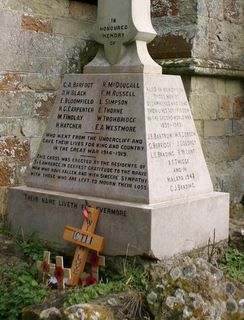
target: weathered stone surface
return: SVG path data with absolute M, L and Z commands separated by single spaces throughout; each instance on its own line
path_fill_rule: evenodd
M 208 165 L 213 182 L 215 186 L 214 190 L 226 192 L 228 190 L 232 190 L 232 201 L 235 203 L 240 201 L 244 191 L 243 184 L 244 180 L 243 179 L 242 169 L 244 165 L 244 160 L 242 156 L 240 159 L 231 162 L 221 161 L 214 163 L 210 163 L 210 161 Z
M 81 72 L 84 63 L 95 55 L 92 48 L 92 54 L 86 52 L 93 45 L 86 45 L 89 29 L 94 21 L 96 13 L 96 7 L 78 2 L 62 0 L 46 0 L 42 1 L 36 0 L 31 1 L 3 0 L 0 4 L 0 29 L 1 33 L 0 48 L 0 134 L 3 140 L 15 136 L 21 140 L 28 136 L 30 148 L 29 152 L 32 159 L 37 151 L 37 145 L 43 131 L 46 119 L 51 109 L 55 90 L 59 88 L 62 74 L 66 72 Z M 4 161 L 1 157 L 1 166 L 6 174 L 1 179 L 3 187 L 20 183 L 27 164 L 22 163 L 18 166 L 19 160 L 12 149 L 8 154 L 4 154 Z M 53 29 L 56 20 L 61 25 L 67 25 L 57 35 Z M 74 21 L 78 29 L 76 35 L 69 26 L 70 21 Z M 2 199 L 0 204 L 5 206 Z
M 17 73 L 3 73 L 1 74 L 0 75 L 0 90 L 5 91 L 17 91 L 21 89 L 22 87 L 22 82 L 23 80 L 21 75 Z
M 28 141 L 21 141 L 15 138 L 1 138 L 0 143 L 0 168 L 1 166 L 0 175 L 0 183 L 1 187 L 5 187 L 13 185 L 16 183 L 22 183 L 22 178 L 28 164 L 29 160 L 29 145 Z M 2 198 L 3 203 L 2 204 L 2 211 L 6 213 L 6 205 Z
M 20 115 L 22 111 L 25 114 L 21 109 L 21 93 L 19 92 L 14 91 L 10 92 L 4 91 L 0 91 L 0 116 L 1 118 L 6 117 L 11 117 L 19 115 Z
M 191 57 L 191 53 L 192 45 L 189 41 L 186 40 L 184 36 L 172 35 L 168 36 L 158 37 L 148 46 L 150 53 L 154 59 L 163 59 L 172 58 L 185 57 L 183 58 Z
M 40 319 L 48 319 L 46 318 L 53 319 L 62 319 L 62 315 L 60 311 L 57 308 L 53 307 L 42 311 L 40 314 Z
M 114 318 L 111 312 L 107 309 L 101 306 L 92 305 L 86 304 L 83 304 L 79 305 L 74 305 L 63 310 L 63 313 L 66 318 L 67 319 L 71 319 L 78 320 L 83 318 L 89 320 L 95 320 L 93 319 L 100 320 L 113 320 Z
M 242 136 L 236 136 L 234 137 L 230 137 L 229 140 L 229 156 L 230 160 L 237 160 L 242 157 L 243 157 L 244 151 L 244 137 Z
M 200 137 L 203 137 L 204 130 L 203 129 L 203 121 L 201 120 L 196 120 L 194 121 L 196 128 L 197 132 Z
M 34 0 L 30 2 L 27 0 L 15 1 L 17 0 L 9 0 L 4 2 L 3 4 L 3 8 L 8 9 L 25 12 L 26 11 L 45 15 L 60 16 L 64 16 L 62 17 L 68 16 L 69 12 L 69 1 L 67 0 L 60 1 L 58 0 L 53 0 L 51 3 L 49 0 L 45 0 L 41 2 L 37 0 Z
M 204 123 L 204 137 L 218 137 L 230 135 L 232 134 L 232 121 L 228 120 L 221 121 L 219 120 L 216 121 L 212 120 L 205 120 Z
M 158 265 L 153 265 L 149 268 L 152 279 L 150 287 L 148 290 L 147 300 L 149 309 L 156 320 L 167 319 L 214 319 L 242 317 L 243 313 L 241 302 L 244 286 L 235 284 L 225 278 L 222 271 L 218 269 L 202 258 L 192 258 L 186 257 L 178 260 L 167 261 Z
M 236 135 L 242 135 L 244 131 L 244 119 L 240 120 L 233 120 L 233 134 Z
M 0 31 L 5 35 L 1 37 L 1 42 L 0 51 L 1 55 L 5 55 L 8 54 L 12 56 L 19 55 L 23 55 L 25 51 L 25 32 L 21 30 L 9 28 L 4 28 L 4 29 Z M 8 69 L 5 70 L 8 71 Z
M 83 39 L 91 39 L 90 34 L 91 27 L 91 23 L 86 21 L 74 19 L 70 19 L 66 21 L 66 23 L 61 19 L 55 19 L 53 23 L 54 27 L 53 28 L 54 33 L 57 34 L 61 34 L 65 36 L 78 37 L 82 38 Z
M 29 153 L 29 145 L 28 141 L 20 141 L 20 140 L 16 138 L 12 138 L 8 137 L 10 138 L 2 139 L 0 141 L 0 148 L 1 156 L 5 156 L 6 157 L 11 155 L 14 158 L 12 159 L 23 163 L 28 163 Z
M 1 161 L 0 166 L 0 185 L 1 187 L 6 186 L 11 184 L 11 179 L 10 181 L 11 175 L 11 168 L 9 167 L 7 159 L 5 159 Z
M 220 185 L 216 180 L 220 179 L 224 184 L 224 190 L 231 190 L 231 197 L 233 201 L 237 195 L 238 187 L 240 191 L 238 197 L 239 199 L 242 193 L 240 189 L 240 172 L 236 167 L 243 167 L 243 120 L 238 120 L 238 117 L 241 116 L 243 108 L 242 100 L 243 94 L 243 87 L 240 81 L 227 79 L 220 79 L 205 76 L 199 77 L 193 76 L 188 86 L 190 103 L 193 113 L 195 119 L 199 119 L 196 123 L 199 132 L 204 129 L 204 137 L 201 141 L 213 182 L 217 190 L 223 190 L 216 186 Z M 234 118 L 236 113 L 237 119 Z M 205 92 L 208 92 L 207 97 Z M 236 112 L 233 110 L 240 110 Z
M 186 41 L 192 44 L 191 57 L 205 60 L 214 59 L 224 61 L 230 65 L 234 70 L 236 65 L 243 66 L 243 42 L 242 40 L 244 32 L 243 23 L 243 5 L 241 1 L 229 0 L 216 2 L 199 0 L 189 3 L 189 1 L 164 1 L 156 0 L 152 2 L 153 23 L 156 29 L 164 41 L 164 37 L 169 37 L 182 36 L 186 40 L 190 39 L 192 41 Z M 175 53 L 168 48 L 168 55 L 164 57 L 164 50 L 160 59 L 171 58 L 175 58 Z M 191 72 L 192 66 L 188 68 L 179 70 L 180 73 Z M 206 70 L 206 74 L 210 73 L 215 70 Z M 173 68 L 169 69 L 169 73 Z
M 25 36 L 25 45 L 27 49 L 28 47 L 28 55 L 33 56 L 31 55 L 38 57 L 55 57 L 56 59 L 61 58 L 63 57 L 64 45 L 64 37 L 61 35 L 53 35 L 45 33 L 35 33 L 30 31 L 26 31 Z
M 34 107 L 32 113 L 33 115 L 46 116 L 46 117 L 49 115 L 52 108 L 53 107 L 56 96 L 56 94 L 54 93 L 48 93 L 44 92 L 46 93 L 36 93 L 34 99 L 34 104 L 33 102 Z
M 69 15 L 73 17 L 74 18 L 83 19 L 95 22 L 96 18 L 97 9 L 96 7 L 89 4 L 85 4 L 81 5 L 79 1 L 70 1 L 69 8 Z
M 233 110 L 233 117 L 236 119 L 243 119 L 244 115 L 244 95 L 236 97 L 235 97 L 234 101 Z
M 6 49 L 4 53 L 0 55 L 0 70 L 1 72 L 5 72 L 7 70 L 10 72 L 26 72 L 28 69 L 27 57 L 23 55 L 19 54 L 13 54 L 12 50 L 9 49 L 5 47 Z M 2 49 L 0 48 L 0 50 L 4 50 Z
M 221 119 L 228 119 L 233 118 L 233 107 L 234 99 L 230 96 L 221 96 L 223 95 L 219 96 L 219 105 L 218 118 Z
M 46 121 L 42 119 L 43 120 L 41 120 L 37 118 L 30 118 L 28 119 L 23 121 L 21 129 L 23 136 L 27 138 L 34 138 L 42 136 L 46 127 Z
M 41 17 L 29 15 L 23 15 L 22 17 L 21 26 L 23 29 L 36 31 L 37 32 L 41 32 L 52 33 L 53 31 L 52 21 L 49 19 Z
M 230 207 L 230 217 L 231 217 L 233 221 L 230 222 L 235 223 L 235 220 L 239 220 L 244 219 L 244 206 L 243 204 L 239 202 L 235 203 L 233 202 Z
M 176 0 L 170 0 L 166 1 L 158 0 L 152 0 L 152 16 L 153 18 L 157 17 L 170 16 L 175 16 L 179 14 L 179 7 L 180 3 Z
M 226 82 L 224 79 L 217 79 L 205 76 L 206 77 L 202 76 L 203 77 L 192 77 L 191 80 L 191 91 L 206 96 L 206 92 L 210 93 L 214 93 L 220 95 L 225 94 L 227 89 Z
M 194 119 L 198 120 L 202 119 L 207 120 L 213 120 L 217 118 L 218 106 L 218 97 L 214 94 L 209 93 L 207 96 L 192 93 L 190 97 L 189 101 Z
M 4 10 L 0 11 L 0 28 L 18 28 L 18 27 L 20 24 L 20 19 L 21 21 L 20 15 L 19 15 L 14 12 Z
M 228 20 L 233 23 L 242 23 L 244 19 L 244 14 L 243 16 L 244 10 L 243 3 L 239 0 L 224 0 L 224 6 L 223 4 L 224 10 L 224 17 L 227 21 Z
M 46 91 L 50 90 L 53 91 L 57 90 L 60 86 L 61 82 L 61 74 L 47 75 L 44 77 L 42 74 L 38 73 L 30 73 L 25 76 L 23 83 L 23 86 L 27 89 L 35 91 Z
M 244 253 L 244 210 L 242 205 L 242 212 L 239 216 L 243 219 L 234 219 L 236 220 L 231 219 L 230 222 L 230 242 L 233 247 Z
M 229 160 L 229 142 L 227 138 L 223 137 L 218 139 L 217 138 L 213 138 L 205 139 L 203 142 L 203 146 L 204 154 L 208 162 L 215 163 Z
M 31 165 L 33 161 L 35 156 L 36 156 L 41 140 L 40 136 L 39 138 L 35 138 L 31 139 L 30 146 L 31 147 L 30 150 L 30 157 L 31 163 L 30 163 Z
M 8 195 L 7 197 L 7 188 L 5 187 L 0 187 L 0 217 L 5 215 L 7 211 L 7 201 L 8 203 L 7 199 Z
M 23 136 L 21 132 L 21 128 L 23 119 L 21 118 L 16 118 L 12 117 L 14 118 L 7 118 L 4 120 L 6 125 L 6 131 L 5 135 L 7 138 L 18 137 L 21 139 L 23 138 Z

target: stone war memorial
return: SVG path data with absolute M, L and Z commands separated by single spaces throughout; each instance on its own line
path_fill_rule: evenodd
M 99 0 L 97 20 L 92 35 L 95 41 L 101 45 L 96 57 L 84 68 L 84 74 L 66 74 L 50 116 L 49 121 L 34 162 L 25 179 L 25 186 L 11 188 L 9 199 L 9 219 L 13 230 L 27 233 L 38 232 L 39 236 L 62 249 L 68 249 L 68 244 L 61 238 L 66 225 L 80 226 L 86 201 L 93 207 L 99 207 L 102 212 L 95 231 L 106 239 L 104 253 L 108 255 L 145 255 L 158 258 L 163 258 L 204 246 L 215 236 L 215 242 L 228 239 L 229 194 L 214 192 L 213 188 L 180 75 L 162 75 L 161 67 L 154 62 L 147 50 L 147 45 L 156 35 L 151 23 L 149 0 Z

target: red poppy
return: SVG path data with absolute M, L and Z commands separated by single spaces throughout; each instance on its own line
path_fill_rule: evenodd
M 99 257 L 96 253 L 92 253 L 90 256 L 90 263 L 92 267 L 97 268 L 99 264 Z
M 41 265 L 41 269 L 43 273 L 48 273 L 50 269 L 50 266 L 48 262 L 47 261 L 43 261 Z
M 83 214 L 86 219 L 90 218 L 89 217 L 89 211 L 86 209 L 88 208 L 84 209 Z
M 97 280 L 91 275 L 89 275 L 86 279 L 82 281 L 82 285 L 86 286 L 91 285 L 93 285 L 97 283 Z
M 58 283 L 61 283 L 63 281 L 64 275 L 64 271 L 61 267 L 57 267 L 57 265 L 55 269 L 54 275 L 56 278 Z

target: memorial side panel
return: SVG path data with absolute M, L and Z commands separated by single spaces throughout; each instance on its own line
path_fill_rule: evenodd
M 150 203 L 180 198 L 198 194 L 211 192 L 213 190 L 211 181 L 201 147 L 183 85 L 180 77 L 176 76 L 160 75 L 147 75 L 145 78 L 145 99 L 146 117 L 147 149 L 149 172 Z
M 49 189 L 113 199 L 130 201 L 147 202 L 148 196 L 147 166 L 146 159 L 145 124 L 143 86 L 143 75 L 128 75 L 65 75 L 62 85 L 61 92 L 56 102 L 37 155 L 26 181 L 27 186 Z

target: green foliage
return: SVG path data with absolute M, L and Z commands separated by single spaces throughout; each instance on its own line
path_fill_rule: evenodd
M 115 271 L 114 272 L 108 264 L 107 263 L 105 267 L 100 267 L 99 272 L 100 277 L 101 281 L 101 283 L 105 283 L 114 282 L 124 281 L 124 275 Z
M 96 285 L 85 287 L 79 287 L 71 291 L 65 300 L 64 305 L 66 307 L 74 304 L 85 303 L 89 301 L 97 298 L 103 296 L 116 292 L 121 292 L 131 290 L 135 293 L 136 297 L 141 300 L 148 286 L 148 276 L 146 272 L 142 270 L 135 266 L 135 259 L 132 264 L 125 260 L 124 263 L 123 273 L 118 274 L 111 270 L 109 266 L 102 268 L 101 273 L 101 278 L 103 282 Z
M 36 304 L 40 302 L 47 294 L 47 288 L 41 284 L 38 283 L 35 279 L 37 272 L 36 268 L 32 267 L 26 263 L 22 263 L 16 266 L 7 268 L 0 268 L 0 319 L 13 320 L 17 319 L 20 315 L 21 310 L 25 307 L 31 304 Z
M 34 262 L 38 260 L 42 260 L 43 256 L 43 253 L 45 249 L 45 245 L 38 237 L 35 233 L 27 237 L 19 238 L 17 239 L 17 243 L 21 250 L 25 256 L 29 261 Z
M 128 289 L 127 288 L 122 281 L 113 281 L 115 282 L 103 283 L 102 283 L 95 285 L 73 289 L 72 291 L 65 300 L 64 302 L 64 306 L 67 307 L 71 305 L 76 304 L 85 303 L 89 301 L 97 298 L 101 296 L 104 296 L 110 293 L 126 291 Z
M 0 268 L 0 319 L 15 320 L 19 318 L 23 308 L 29 305 L 40 303 L 49 293 L 49 289 L 45 286 L 37 282 L 38 276 L 36 265 L 36 260 L 42 260 L 45 248 L 45 244 L 34 234 L 28 237 L 24 236 L 15 239 L 17 244 L 24 255 L 28 263 L 22 263 L 16 266 L 5 268 Z M 79 287 L 69 290 L 67 296 L 64 301 L 64 306 L 68 306 L 79 303 L 85 303 L 91 300 L 116 292 L 121 292 L 129 290 L 134 292 L 136 297 L 136 305 L 141 306 L 143 296 L 148 284 L 147 274 L 136 266 L 136 258 L 132 262 L 126 259 L 123 266 L 123 273 L 114 272 L 109 266 L 102 268 L 101 273 L 102 278 L 101 283 L 92 286 L 84 287 Z M 1 231 L 9 233 L 8 229 L 6 225 L 2 225 Z
M 238 251 L 238 250 L 231 247 L 228 247 L 225 257 L 224 261 L 220 264 L 220 268 L 229 276 L 234 279 L 243 283 L 244 283 L 244 254 Z
M 0 234 L 5 235 L 9 235 L 10 233 L 9 229 L 9 225 L 6 217 L 1 217 L 0 220 Z
M 142 292 L 146 290 L 147 288 L 149 279 L 148 278 L 148 273 L 143 270 L 141 266 L 144 264 L 141 262 L 137 263 L 137 258 L 130 259 L 126 258 L 123 262 L 123 265 L 120 273 L 119 273 L 112 269 L 114 268 L 108 264 L 100 270 L 100 274 L 102 281 L 107 283 L 113 281 L 111 282 L 121 281 L 125 283 L 129 288 L 134 290 L 138 292 Z
M 125 283 L 132 289 L 139 293 L 145 292 L 148 286 L 148 281 L 149 281 L 147 272 L 141 270 L 137 268 L 130 268 L 125 271 Z

